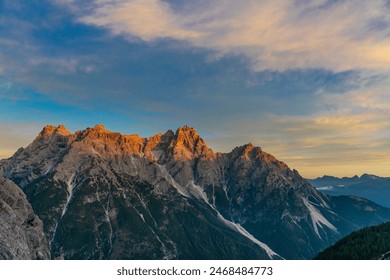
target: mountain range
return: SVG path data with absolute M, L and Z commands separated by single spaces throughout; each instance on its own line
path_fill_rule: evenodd
M 374 202 L 386 207 L 390 207 L 390 178 L 386 177 L 382 177 L 370 174 L 364 174 L 360 177 L 356 175 L 352 177 L 346 177 L 340 178 L 332 176 L 327 176 L 319 177 L 315 179 L 307 179 L 310 183 L 323 193 L 330 195 L 353 195 L 366 198 Z
M 248 144 L 234 148 L 230 153 L 215 153 L 198 134 L 195 129 L 185 126 L 146 138 L 135 135 L 124 135 L 110 131 L 101 125 L 72 133 L 61 125 L 45 127 L 28 147 L 19 149 L 11 158 L 0 161 L 0 176 L 11 181 L 22 189 L 34 212 L 42 222 L 52 259 L 308 259 L 351 232 L 366 226 L 382 223 L 390 220 L 390 210 L 365 199 L 353 196 L 332 197 L 321 193 L 297 172 L 258 147 Z

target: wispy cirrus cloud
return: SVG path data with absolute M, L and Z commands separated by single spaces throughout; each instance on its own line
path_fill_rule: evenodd
M 387 176 L 390 163 L 390 99 L 390 79 L 383 75 L 368 76 L 360 75 L 350 81 L 350 85 L 342 90 L 334 90 L 319 89 L 309 103 L 315 110 L 292 115 L 290 110 L 278 110 L 265 112 L 249 117 L 244 115 L 221 126 L 216 126 L 211 130 L 216 132 L 208 141 L 217 149 L 223 150 L 227 146 L 238 146 L 244 139 L 262 147 L 301 172 L 304 176 L 315 177 L 321 174 L 329 174 L 337 176 L 348 176 L 370 172 Z M 301 110 L 305 109 L 305 105 L 300 106 Z M 290 106 L 295 106 L 293 101 Z
M 137 37 L 148 42 L 160 38 L 171 38 L 185 40 L 192 40 L 198 37 L 202 36 L 202 32 L 192 30 L 186 26 L 186 21 L 183 17 L 172 12 L 168 4 L 162 1 L 156 0 L 136 0 L 132 1 L 97 1 L 97 7 L 93 10 L 93 15 L 82 17 L 82 22 L 110 28 L 114 34 Z
M 386 176 L 390 162 L 390 120 L 384 115 L 362 113 L 349 115 L 343 114 L 334 115 L 328 114 L 319 114 L 315 116 L 302 116 L 280 115 L 271 114 L 254 119 L 238 120 L 227 125 L 211 129 L 215 133 L 206 141 L 217 150 L 230 151 L 224 147 L 234 147 L 242 144 L 243 139 L 261 147 L 266 151 L 274 155 L 279 159 L 285 161 L 289 166 L 298 170 L 304 177 L 314 177 L 325 174 L 329 174 L 337 176 L 349 176 L 369 172 Z
M 327 0 L 309 1 L 240 1 L 226 0 L 186 2 L 178 7 L 176 4 L 160 0 L 138 0 L 128 1 L 96 0 L 89 16 L 80 16 L 80 20 L 85 23 L 107 28 L 114 34 L 146 41 L 152 41 L 164 38 L 185 41 L 194 46 L 212 49 L 221 55 L 226 54 L 241 54 L 250 58 L 255 70 L 282 70 L 300 68 L 324 68 L 336 71 L 359 69 L 389 69 L 390 61 L 390 8 L 387 1 L 378 0 L 370 1 L 331 1 Z
M 353 90 L 350 90 L 346 92 L 339 92 L 331 94 L 325 91 L 317 93 L 319 100 L 324 107 L 331 106 L 333 111 L 342 112 L 346 114 L 361 112 L 365 112 L 378 115 L 385 115 L 390 113 L 390 72 L 385 70 L 381 75 L 367 76 L 363 74 L 362 76 L 353 81 L 355 85 Z

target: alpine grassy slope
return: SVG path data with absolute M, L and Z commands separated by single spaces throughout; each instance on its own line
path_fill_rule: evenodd
M 313 258 L 317 253 L 349 233 L 364 226 L 373 225 L 390 220 L 390 210 L 367 201 L 345 196 L 337 199 L 321 194 L 294 170 L 289 169 L 287 165 L 250 144 L 238 147 L 229 153 L 214 153 L 192 127 L 187 126 L 148 138 L 111 132 L 100 125 L 72 134 L 62 126 L 46 126 L 28 147 L 19 149 L 12 158 L 0 161 L 0 174 L 18 184 L 26 194 L 36 214 L 42 219 L 46 236 L 49 241 L 52 258 L 79 259 L 302 259 Z

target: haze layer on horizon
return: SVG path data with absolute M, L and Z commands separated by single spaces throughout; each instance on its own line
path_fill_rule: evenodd
M 390 177 L 390 1 L 341 1 L 328 0 L 306 1 L 244 1 L 222 0 L 211 1 L 145 0 L 43 0 L 38 4 L 33 1 L 3 0 L 0 7 L 0 158 L 10 157 L 19 147 L 28 145 L 46 124 L 63 124 L 73 132 L 102 122 L 111 130 L 127 134 L 136 133 L 145 137 L 187 124 L 195 128 L 213 150 L 227 152 L 248 142 L 261 147 L 307 177 L 315 177 L 323 175 L 348 176 L 365 173 Z

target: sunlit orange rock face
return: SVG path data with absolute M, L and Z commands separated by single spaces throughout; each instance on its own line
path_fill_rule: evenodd
M 204 159 L 212 159 L 217 156 L 207 145 L 203 139 L 199 136 L 195 129 L 185 126 L 177 129 L 176 133 L 170 130 L 163 134 L 159 133 L 148 138 L 143 138 L 136 134 L 129 135 L 125 135 L 107 130 L 103 125 L 97 125 L 91 128 L 71 134 L 63 125 L 57 127 L 48 125 L 40 133 L 38 139 L 45 139 L 50 137 L 65 136 L 70 144 L 82 143 L 102 156 L 125 155 L 135 155 L 147 158 L 154 161 L 163 160 L 168 158 L 180 161 L 185 161 L 200 157 Z
M 71 134 L 65 127 L 64 125 L 59 125 L 58 127 L 50 125 L 48 125 L 44 127 L 43 130 L 39 133 L 38 138 L 42 138 L 49 137 L 54 134 L 62 135 L 66 136 Z
M 173 158 L 176 160 L 187 160 L 192 159 L 197 157 L 201 157 L 205 159 L 210 159 L 215 158 L 215 153 L 208 147 L 204 141 L 198 134 L 195 129 L 191 128 L 187 126 L 177 129 L 174 140 L 169 147 L 173 149 Z
M 135 134 L 129 135 L 109 131 L 102 125 L 71 133 L 63 126 L 45 126 L 35 140 L 25 148 L 20 148 L 11 158 L 0 161 L 0 175 L 15 182 L 26 194 L 36 214 L 42 219 L 53 258 L 78 259 L 129 259 L 222 258 L 251 259 L 285 258 L 292 259 L 312 258 L 315 254 L 344 235 L 360 227 L 390 219 L 390 212 L 366 200 L 358 201 L 347 197 L 338 199 L 323 195 L 284 163 L 250 143 L 234 148 L 230 153 L 214 153 L 193 128 L 185 126 L 146 138 Z M 350 218 L 350 208 L 359 213 Z

